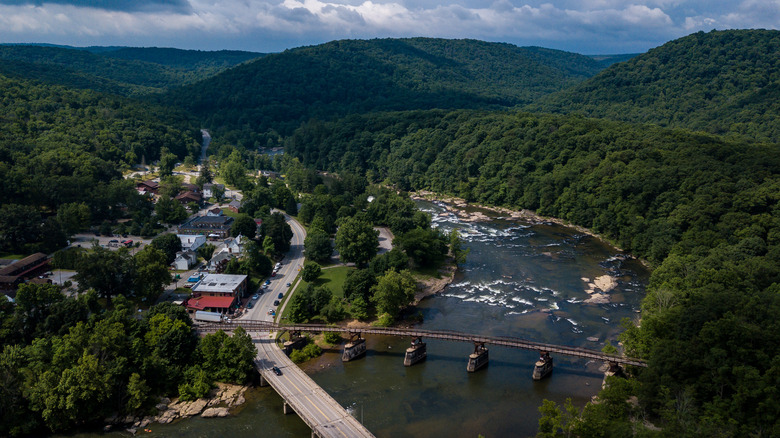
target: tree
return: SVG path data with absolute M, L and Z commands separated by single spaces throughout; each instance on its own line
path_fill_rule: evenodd
M 200 246 L 197 250 L 198 256 L 203 258 L 204 260 L 208 261 L 212 258 L 213 254 L 216 249 L 215 245 L 207 243 Z
M 398 246 L 402 250 L 419 266 L 430 266 L 440 261 L 446 254 L 447 250 L 447 246 L 444 235 L 436 230 L 416 228 L 395 238 L 393 244 Z
M 382 314 L 387 313 L 391 318 L 395 318 L 398 314 L 400 309 L 406 306 L 413 300 L 416 289 L 416 283 L 410 272 L 406 270 L 399 272 L 391 270 L 378 278 L 377 284 L 371 288 L 372 296 L 371 300 L 375 303 L 378 314 Z
M 136 268 L 136 277 L 135 292 L 136 296 L 145 298 L 149 302 L 154 302 L 162 291 L 164 286 L 171 282 L 171 276 L 169 272 L 165 252 L 150 245 L 141 250 L 134 256 Z
M 295 216 L 298 214 L 297 202 L 294 196 L 289 196 L 285 202 L 285 204 L 284 208 L 288 215 Z
M 169 151 L 165 146 L 161 150 L 159 164 L 159 172 L 161 177 L 171 176 L 174 168 L 176 164 L 178 157 L 174 154 Z
M 177 252 L 182 251 L 181 239 L 175 234 L 169 233 L 165 233 L 152 240 L 151 246 L 162 251 L 165 255 L 166 266 L 171 264 L 175 260 Z
M 263 240 L 263 251 L 267 256 L 271 256 L 272 255 L 276 252 L 273 238 L 270 236 L 266 235 Z
M 35 242 L 40 239 L 40 231 L 41 218 L 40 214 L 36 208 L 28 205 L 8 204 L 0 205 L 0 247 L 8 251 L 17 251 L 24 250 L 27 244 Z
M 57 211 L 57 218 L 62 226 L 64 232 L 69 236 L 77 233 L 90 225 L 91 217 L 89 206 L 82 202 L 83 203 L 69 203 L 61 205 Z
M 254 220 L 249 215 L 245 214 L 239 214 L 235 219 L 231 228 L 231 235 L 235 237 L 241 235 L 250 239 L 254 239 L 257 230 L 257 226 Z
M 450 248 L 450 252 L 454 259 L 457 266 L 463 265 L 465 263 L 467 256 L 470 251 L 470 247 L 464 250 L 462 246 L 462 240 L 459 233 L 457 229 L 453 229 L 450 233 L 449 238 L 450 242 L 449 246 Z
M 262 276 L 266 276 L 270 275 L 273 269 L 273 262 L 265 255 L 264 255 L 259 246 L 255 241 L 249 241 L 245 247 L 248 265 L 250 266 L 251 270 Z
M 305 254 L 308 259 L 320 263 L 325 263 L 329 261 L 333 252 L 333 248 L 330 236 L 324 231 L 314 228 L 307 235 L 304 241 Z
M 284 216 L 280 213 L 276 212 L 270 215 L 263 223 L 261 227 L 262 234 L 264 237 L 271 237 L 274 247 L 275 252 L 282 253 L 286 253 L 290 248 L 290 242 L 293 236 L 292 230 L 290 226 L 286 221 Z M 264 240 L 264 249 L 266 248 Z
M 321 274 L 321 269 L 320 265 L 315 262 L 306 263 L 302 272 L 302 279 L 306 282 L 311 283 L 317 280 Z
M 348 273 L 343 286 L 344 296 L 348 301 L 353 302 L 358 298 L 362 298 L 366 304 L 371 297 L 371 289 L 376 283 L 376 277 L 367 269 L 356 269 Z
M 82 256 L 77 263 L 77 273 L 75 277 L 79 285 L 79 290 L 83 291 L 92 288 L 101 296 L 105 298 L 110 302 L 112 298 L 118 295 L 128 295 L 135 283 L 136 275 L 134 261 L 126 249 L 122 248 L 116 252 L 95 245 Z
M 335 245 L 343 262 L 355 262 L 358 266 L 363 265 L 369 261 L 377 253 L 378 245 L 378 231 L 374 230 L 369 222 L 352 217 L 343 221 L 336 234 Z
M 196 184 L 202 189 L 204 184 L 213 183 L 213 176 L 211 172 L 209 167 L 208 160 L 204 160 L 201 166 L 199 175 L 196 180 Z
M 161 196 L 155 205 L 155 212 L 160 221 L 170 224 L 177 224 L 183 222 L 188 216 L 187 210 L 181 203 L 174 199 L 166 196 Z

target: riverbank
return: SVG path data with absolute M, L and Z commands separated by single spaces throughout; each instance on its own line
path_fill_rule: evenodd
M 190 401 L 180 401 L 176 398 L 172 399 L 165 397 L 161 398 L 155 408 L 157 413 L 140 417 L 131 415 L 123 417 L 117 416 L 106 419 L 106 426 L 103 431 L 123 428 L 128 432 L 135 435 L 139 430 L 148 431 L 152 424 L 167 424 L 182 418 L 198 416 L 206 418 L 231 416 L 230 410 L 245 404 L 245 392 L 251 387 L 247 385 L 236 385 L 220 383 L 215 383 L 215 387 L 211 391 L 208 397 Z

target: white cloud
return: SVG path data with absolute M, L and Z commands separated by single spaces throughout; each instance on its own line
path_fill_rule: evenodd
M 693 31 L 717 28 L 777 28 L 780 23 L 780 0 L 726 0 L 719 2 L 704 0 L 352 0 L 190 0 L 188 6 L 156 10 L 120 10 L 113 8 L 79 7 L 59 0 L 55 3 L 25 4 L 26 0 L 0 0 L 0 42 L 41 41 L 80 45 L 139 44 L 196 48 L 240 48 L 263 51 L 278 50 L 282 47 L 323 42 L 331 39 L 416 36 L 487 39 L 589 52 L 619 52 L 644 50 Z M 186 4 L 178 0 L 145 0 L 151 4 Z

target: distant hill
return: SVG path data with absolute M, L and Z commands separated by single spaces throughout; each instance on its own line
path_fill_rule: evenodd
M 706 131 L 718 134 L 736 135 L 761 141 L 780 142 L 780 37 L 780 30 L 733 30 L 725 31 L 699 32 L 670 42 L 627 61 L 613 65 L 594 77 L 563 91 L 542 98 L 527 108 L 536 111 L 567 113 L 578 112 L 597 117 Z
M 42 45 L 1 45 L 0 50 L 0 72 L 9 77 L 34 80 L 46 83 L 124 95 L 136 95 L 156 93 L 206 78 L 247 60 L 262 55 L 257 53 L 229 51 L 208 52 L 172 49 L 144 48 L 108 48 L 104 51 L 99 51 L 95 48 L 82 49 Z
M 611 65 L 620 62 L 624 62 L 641 54 L 639 53 L 633 53 L 629 54 L 624 54 L 602 55 L 589 55 L 589 57 L 595 60 L 600 63 L 605 67 L 607 67 Z
M 173 92 L 169 96 L 173 101 L 194 111 L 212 129 L 220 129 L 232 139 L 263 146 L 268 139 L 253 134 L 273 130 L 284 136 L 310 118 L 328 119 L 349 114 L 389 110 L 448 108 L 505 108 L 529 103 L 547 94 L 565 88 L 594 75 L 603 68 L 600 63 L 586 56 L 536 47 L 523 48 L 508 44 L 477 41 L 415 38 L 405 39 L 344 40 L 272 54 L 229 70 L 207 80 Z

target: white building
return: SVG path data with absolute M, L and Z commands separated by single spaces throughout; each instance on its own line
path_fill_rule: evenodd
M 172 265 L 176 270 L 187 270 L 193 267 L 197 262 L 197 254 L 193 251 L 187 250 L 177 252 L 176 257 Z
M 179 234 L 176 236 L 180 239 L 183 250 L 187 250 L 196 251 L 201 246 L 206 243 L 206 235 L 191 235 Z

